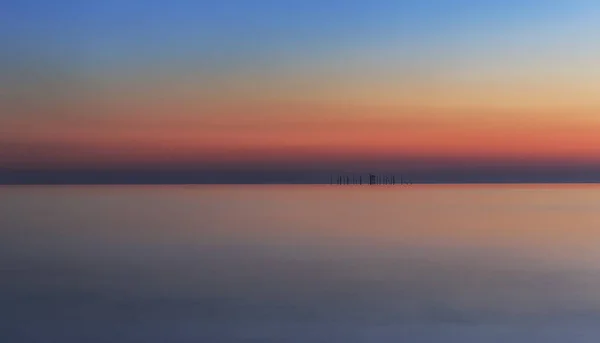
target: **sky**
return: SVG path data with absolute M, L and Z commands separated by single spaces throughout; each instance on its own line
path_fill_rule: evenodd
M 510 174 L 512 180 L 584 181 L 600 177 L 600 4 L 596 1 L 506 0 L 343 1 L 339 0 L 267 1 L 110 0 L 91 2 L 74 1 L 7 0 L 0 7 L 0 183 L 23 174 L 34 180 L 44 173 L 61 173 L 62 180 L 89 180 L 126 170 L 129 179 L 164 172 L 173 180 L 198 171 L 196 182 L 202 182 L 225 170 L 232 173 L 227 182 L 243 182 L 251 174 L 270 175 L 259 180 L 318 180 L 314 173 L 383 171 L 388 172 L 408 171 L 425 182 L 491 180 Z

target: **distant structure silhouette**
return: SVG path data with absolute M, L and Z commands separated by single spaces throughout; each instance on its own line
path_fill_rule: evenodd
M 410 185 L 413 183 L 407 180 L 401 175 L 400 175 L 398 184 L 397 180 L 396 175 L 387 175 L 379 174 L 379 175 L 368 173 L 368 185 Z M 363 175 L 356 176 L 354 173 L 350 175 L 339 175 L 335 178 L 337 185 L 363 185 Z M 334 185 L 333 184 L 333 175 L 330 175 L 330 184 Z

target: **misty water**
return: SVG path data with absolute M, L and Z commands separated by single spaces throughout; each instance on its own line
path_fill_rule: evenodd
M 600 187 L 585 185 L 374 186 L 190 186 L 0 187 L 0 342 L 285 342 L 598 342 L 600 338 Z

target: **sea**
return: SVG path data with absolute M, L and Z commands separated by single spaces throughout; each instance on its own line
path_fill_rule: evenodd
M 600 342 L 600 186 L 579 184 L 415 185 L 406 186 L 272 185 L 86 186 L 0 186 L 0 343 L 129 343 L 340 342 L 345 343 L 382 342 L 444 343 L 449 342 L 573 343 Z

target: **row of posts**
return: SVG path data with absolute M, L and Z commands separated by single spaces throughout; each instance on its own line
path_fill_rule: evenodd
M 397 185 L 395 184 L 408 185 L 413 183 L 403 179 L 401 175 L 399 178 L 398 183 L 395 175 L 390 176 L 388 175 L 379 175 L 369 174 L 368 183 L 370 185 Z M 347 176 L 338 176 L 335 180 L 335 184 L 340 185 L 363 185 L 363 179 L 362 175 L 357 177 L 353 175 L 351 176 L 345 175 Z M 334 184 L 334 179 L 332 174 L 330 181 L 331 184 Z

